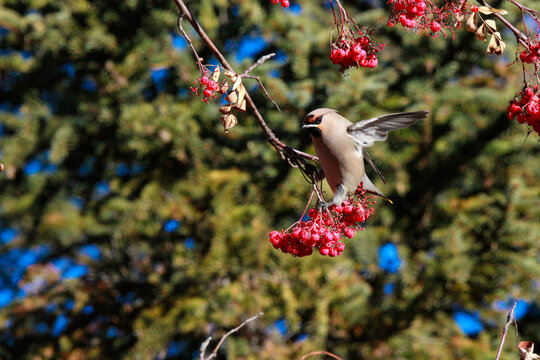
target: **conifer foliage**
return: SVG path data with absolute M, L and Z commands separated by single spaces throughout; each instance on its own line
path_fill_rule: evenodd
M 514 54 L 524 63 L 527 77 L 536 71 L 533 45 L 507 40 L 516 34 L 502 31 L 504 56 L 485 55 L 486 44 L 469 32 L 455 31 L 455 37 L 411 35 L 399 24 L 387 27 L 394 3 L 341 1 L 347 13 L 359 25 L 374 30 L 374 41 L 385 45 L 377 54 L 377 66 L 336 66 L 330 57 L 333 51 L 356 46 L 357 34 L 346 35 L 346 43 L 336 40 L 341 30 L 335 24 L 349 26 L 335 17 L 327 1 L 291 0 L 286 8 L 270 1 L 184 1 L 238 73 L 227 74 L 222 67 L 218 80 L 212 78 L 219 61 L 186 21 L 182 26 L 193 42 L 190 46 L 178 30 L 179 13 L 174 1 L 5 1 L 0 5 L 0 359 L 197 359 L 201 343 L 211 335 L 216 339 L 254 314 L 266 314 L 229 337 L 219 353 L 220 358 L 298 359 L 302 354 L 325 349 L 344 358 L 455 358 L 496 355 L 500 329 L 495 325 L 505 314 L 512 299 L 522 299 L 520 329 L 524 338 L 538 343 L 534 304 L 540 301 L 534 280 L 539 272 L 540 195 L 538 141 L 507 119 L 509 112 L 528 123 L 525 87 L 537 86 L 530 76 L 524 83 L 522 66 L 507 66 Z M 307 162 L 312 151 L 308 135 L 300 133 L 299 122 L 312 108 L 337 108 L 347 118 L 359 120 L 395 111 L 430 109 L 430 119 L 392 135 L 392 140 L 374 146 L 371 155 L 388 180 L 382 188 L 395 204 L 373 203 L 373 212 L 339 258 L 316 254 L 301 259 L 276 251 L 267 239 L 271 229 L 285 229 L 300 219 L 312 187 L 303 177 L 309 168 L 298 159 L 295 169 L 277 155 L 276 149 L 293 162 L 297 154 Z M 535 19 L 510 3 L 496 1 L 483 23 L 487 40 L 494 37 L 493 53 L 502 46 L 487 20 L 497 20 L 497 30 L 504 27 L 498 15 L 523 32 Z M 250 97 L 278 139 L 270 146 L 246 99 L 246 112 L 241 111 L 243 103 L 221 98 L 234 91 L 236 96 Z M 238 125 L 223 133 L 222 114 L 237 116 Z M 243 74 L 264 55 L 276 54 L 241 77 L 242 90 L 232 78 Z M 192 44 L 209 73 L 203 72 L 192 55 Z M 537 9 L 535 0 L 522 0 L 523 9 Z

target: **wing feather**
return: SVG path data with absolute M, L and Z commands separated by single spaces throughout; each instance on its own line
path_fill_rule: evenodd
M 365 149 L 362 149 L 363 157 L 364 159 L 368 161 L 368 162 L 385 184 L 386 184 L 385 178 L 384 177 L 381 172 L 375 165 L 371 159 L 370 155 L 369 155 Z
M 390 131 L 407 127 L 413 124 L 418 120 L 426 118 L 429 112 L 427 111 L 419 111 L 415 112 L 398 113 L 385 115 L 370 119 L 361 121 L 348 126 L 347 130 L 348 134 L 354 138 L 362 147 L 367 147 L 372 146 L 375 141 L 383 141 L 387 139 L 389 130 Z

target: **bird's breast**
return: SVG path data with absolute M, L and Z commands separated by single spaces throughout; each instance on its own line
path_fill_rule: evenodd
M 346 136 L 339 140 L 334 141 L 324 137 L 312 137 L 312 139 L 316 153 L 320 160 L 327 182 L 334 193 L 339 184 L 344 185 L 348 192 L 353 192 L 362 180 L 364 175 L 364 167 L 362 154 L 356 148 L 355 144 Z

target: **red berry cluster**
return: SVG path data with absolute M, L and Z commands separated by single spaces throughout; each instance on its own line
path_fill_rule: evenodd
M 533 128 L 536 133 L 540 135 L 540 91 L 537 86 L 531 86 L 523 89 L 518 97 L 510 102 L 508 109 L 508 118 L 512 121 L 516 116 L 519 123 L 526 123 Z
M 209 99 L 219 97 L 215 93 L 216 91 L 222 94 L 226 93 L 228 90 L 228 84 L 224 80 L 222 84 L 208 76 L 208 72 L 206 72 L 199 78 L 193 82 L 198 85 L 194 87 L 190 87 L 192 93 L 198 96 L 201 91 L 203 96 L 202 101 L 208 103 Z
M 428 0 L 389 0 L 388 3 L 392 5 L 392 11 L 387 25 L 391 27 L 398 23 L 406 28 L 416 30 L 430 31 L 435 35 L 443 29 L 457 27 L 459 27 L 465 15 L 467 6 L 464 0 L 461 0 L 457 2 L 447 1 L 443 7 L 438 7 Z
M 354 66 L 361 67 L 375 68 L 378 64 L 376 53 L 384 48 L 385 44 L 379 44 L 374 41 L 372 35 L 372 31 L 366 29 L 366 31 L 358 31 L 360 37 L 355 38 L 348 35 L 348 32 L 342 32 L 337 39 L 332 45 L 332 49 L 330 55 L 330 60 L 335 64 L 340 65 L 342 71 Z
M 311 255 L 314 247 L 318 248 L 321 255 L 328 255 L 332 257 L 341 255 L 346 245 L 342 241 L 343 235 L 348 238 L 352 238 L 356 232 L 364 229 L 360 224 L 367 220 L 369 216 L 373 214 L 373 209 L 369 206 L 375 202 L 369 202 L 364 190 L 361 184 L 352 196 L 340 206 L 333 205 L 326 210 L 322 211 L 313 208 L 308 211 L 309 220 L 305 221 L 300 220 L 287 230 L 277 231 L 272 231 L 269 235 L 270 241 L 276 249 L 280 249 L 282 252 L 301 257 Z
M 289 0 L 271 0 L 272 3 L 275 4 L 281 3 L 281 6 L 285 8 L 289 7 L 290 3 L 289 4 Z
M 537 44 L 531 44 L 527 49 L 520 53 L 520 60 L 524 63 L 528 63 L 530 64 L 539 62 L 540 58 L 540 42 L 535 43 Z

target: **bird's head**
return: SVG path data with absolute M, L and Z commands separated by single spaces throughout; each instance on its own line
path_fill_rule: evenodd
M 313 111 L 306 115 L 302 123 L 302 129 L 306 129 L 310 131 L 311 135 L 316 137 L 320 137 L 324 128 L 324 127 L 328 125 L 329 118 L 324 116 L 330 113 L 334 113 L 337 111 L 332 109 L 326 108 L 320 108 Z

